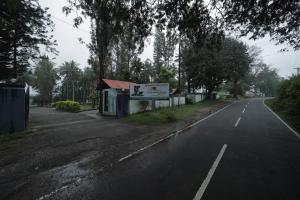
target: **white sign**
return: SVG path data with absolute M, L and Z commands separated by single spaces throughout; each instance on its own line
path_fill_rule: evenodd
M 151 83 L 147 84 L 130 84 L 130 98 L 133 99 L 169 99 L 169 83 Z

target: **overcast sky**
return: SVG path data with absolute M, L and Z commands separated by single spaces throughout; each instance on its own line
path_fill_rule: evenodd
M 74 15 L 66 16 L 62 11 L 62 6 L 68 5 L 65 0 L 55 0 L 57 1 L 49 0 L 40 0 L 40 4 L 44 7 L 49 7 L 49 11 L 55 24 L 55 29 L 53 33 L 52 33 L 57 41 L 58 45 L 57 50 L 59 51 L 59 55 L 55 57 L 54 61 L 58 67 L 60 65 L 65 61 L 73 60 L 80 64 L 81 68 L 88 66 L 87 61 L 89 56 L 89 52 L 85 45 L 81 44 L 78 39 L 81 37 L 87 44 L 90 40 L 90 36 L 89 32 L 90 28 L 90 24 L 89 19 L 86 19 L 84 24 L 83 24 L 77 29 L 72 26 L 73 22 Z M 278 69 L 279 75 L 285 77 L 289 76 L 296 72 L 294 67 L 300 67 L 300 51 L 279 52 L 279 50 L 284 47 L 274 45 L 274 42 L 271 42 L 266 38 L 254 41 L 250 41 L 246 39 L 242 40 L 249 45 L 254 45 L 259 47 L 263 50 L 262 57 L 265 63 L 272 66 L 274 68 Z M 148 58 L 152 60 L 153 52 L 153 38 L 150 37 L 146 43 L 146 47 L 144 51 L 140 57 L 144 60 Z

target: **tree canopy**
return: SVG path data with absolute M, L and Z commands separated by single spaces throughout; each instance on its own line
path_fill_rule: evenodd
M 220 15 L 220 18 L 224 19 L 226 24 L 227 29 L 236 31 L 242 36 L 248 36 L 252 39 L 256 39 L 268 35 L 279 44 L 285 43 L 296 49 L 300 49 L 300 5 L 299 0 L 279 0 L 275 1 L 271 0 L 250 0 L 246 1 L 234 0 L 213 0 L 212 2 L 213 6 Z
M 43 9 L 37 0 L 1 0 L 0 5 L 0 76 L 0 80 L 13 78 L 17 78 L 18 75 L 22 75 L 26 70 L 29 65 L 29 60 L 37 58 L 39 51 L 39 45 L 45 45 L 48 50 L 55 52 L 53 46 L 56 42 L 51 39 L 53 38 L 46 33 L 53 30 L 53 24 L 47 11 L 47 8 Z

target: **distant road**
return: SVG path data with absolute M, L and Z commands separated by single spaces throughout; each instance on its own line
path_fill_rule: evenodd
M 49 195 L 43 196 L 39 199 L 47 199 L 50 195 L 52 199 L 94 199 L 117 200 L 200 200 L 235 200 L 261 200 L 300 200 L 300 138 L 278 119 L 263 103 L 263 99 L 250 99 L 236 102 L 223 110 L 196 124 L 188 130 L 172 135 L 164 140 L 145 147 L 126 156 L 116 165 L 102 173 L 95 173 L 94 177 L 85 180 L 74 186 L 62 188 Z

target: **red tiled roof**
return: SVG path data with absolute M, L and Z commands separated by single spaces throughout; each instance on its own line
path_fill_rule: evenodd
M 133 82 L 129 82 L 116 80 L 105 79 L 101 79 L 111 88 L 116 89 L 129 89 L 129 84 L 133 84 Z

